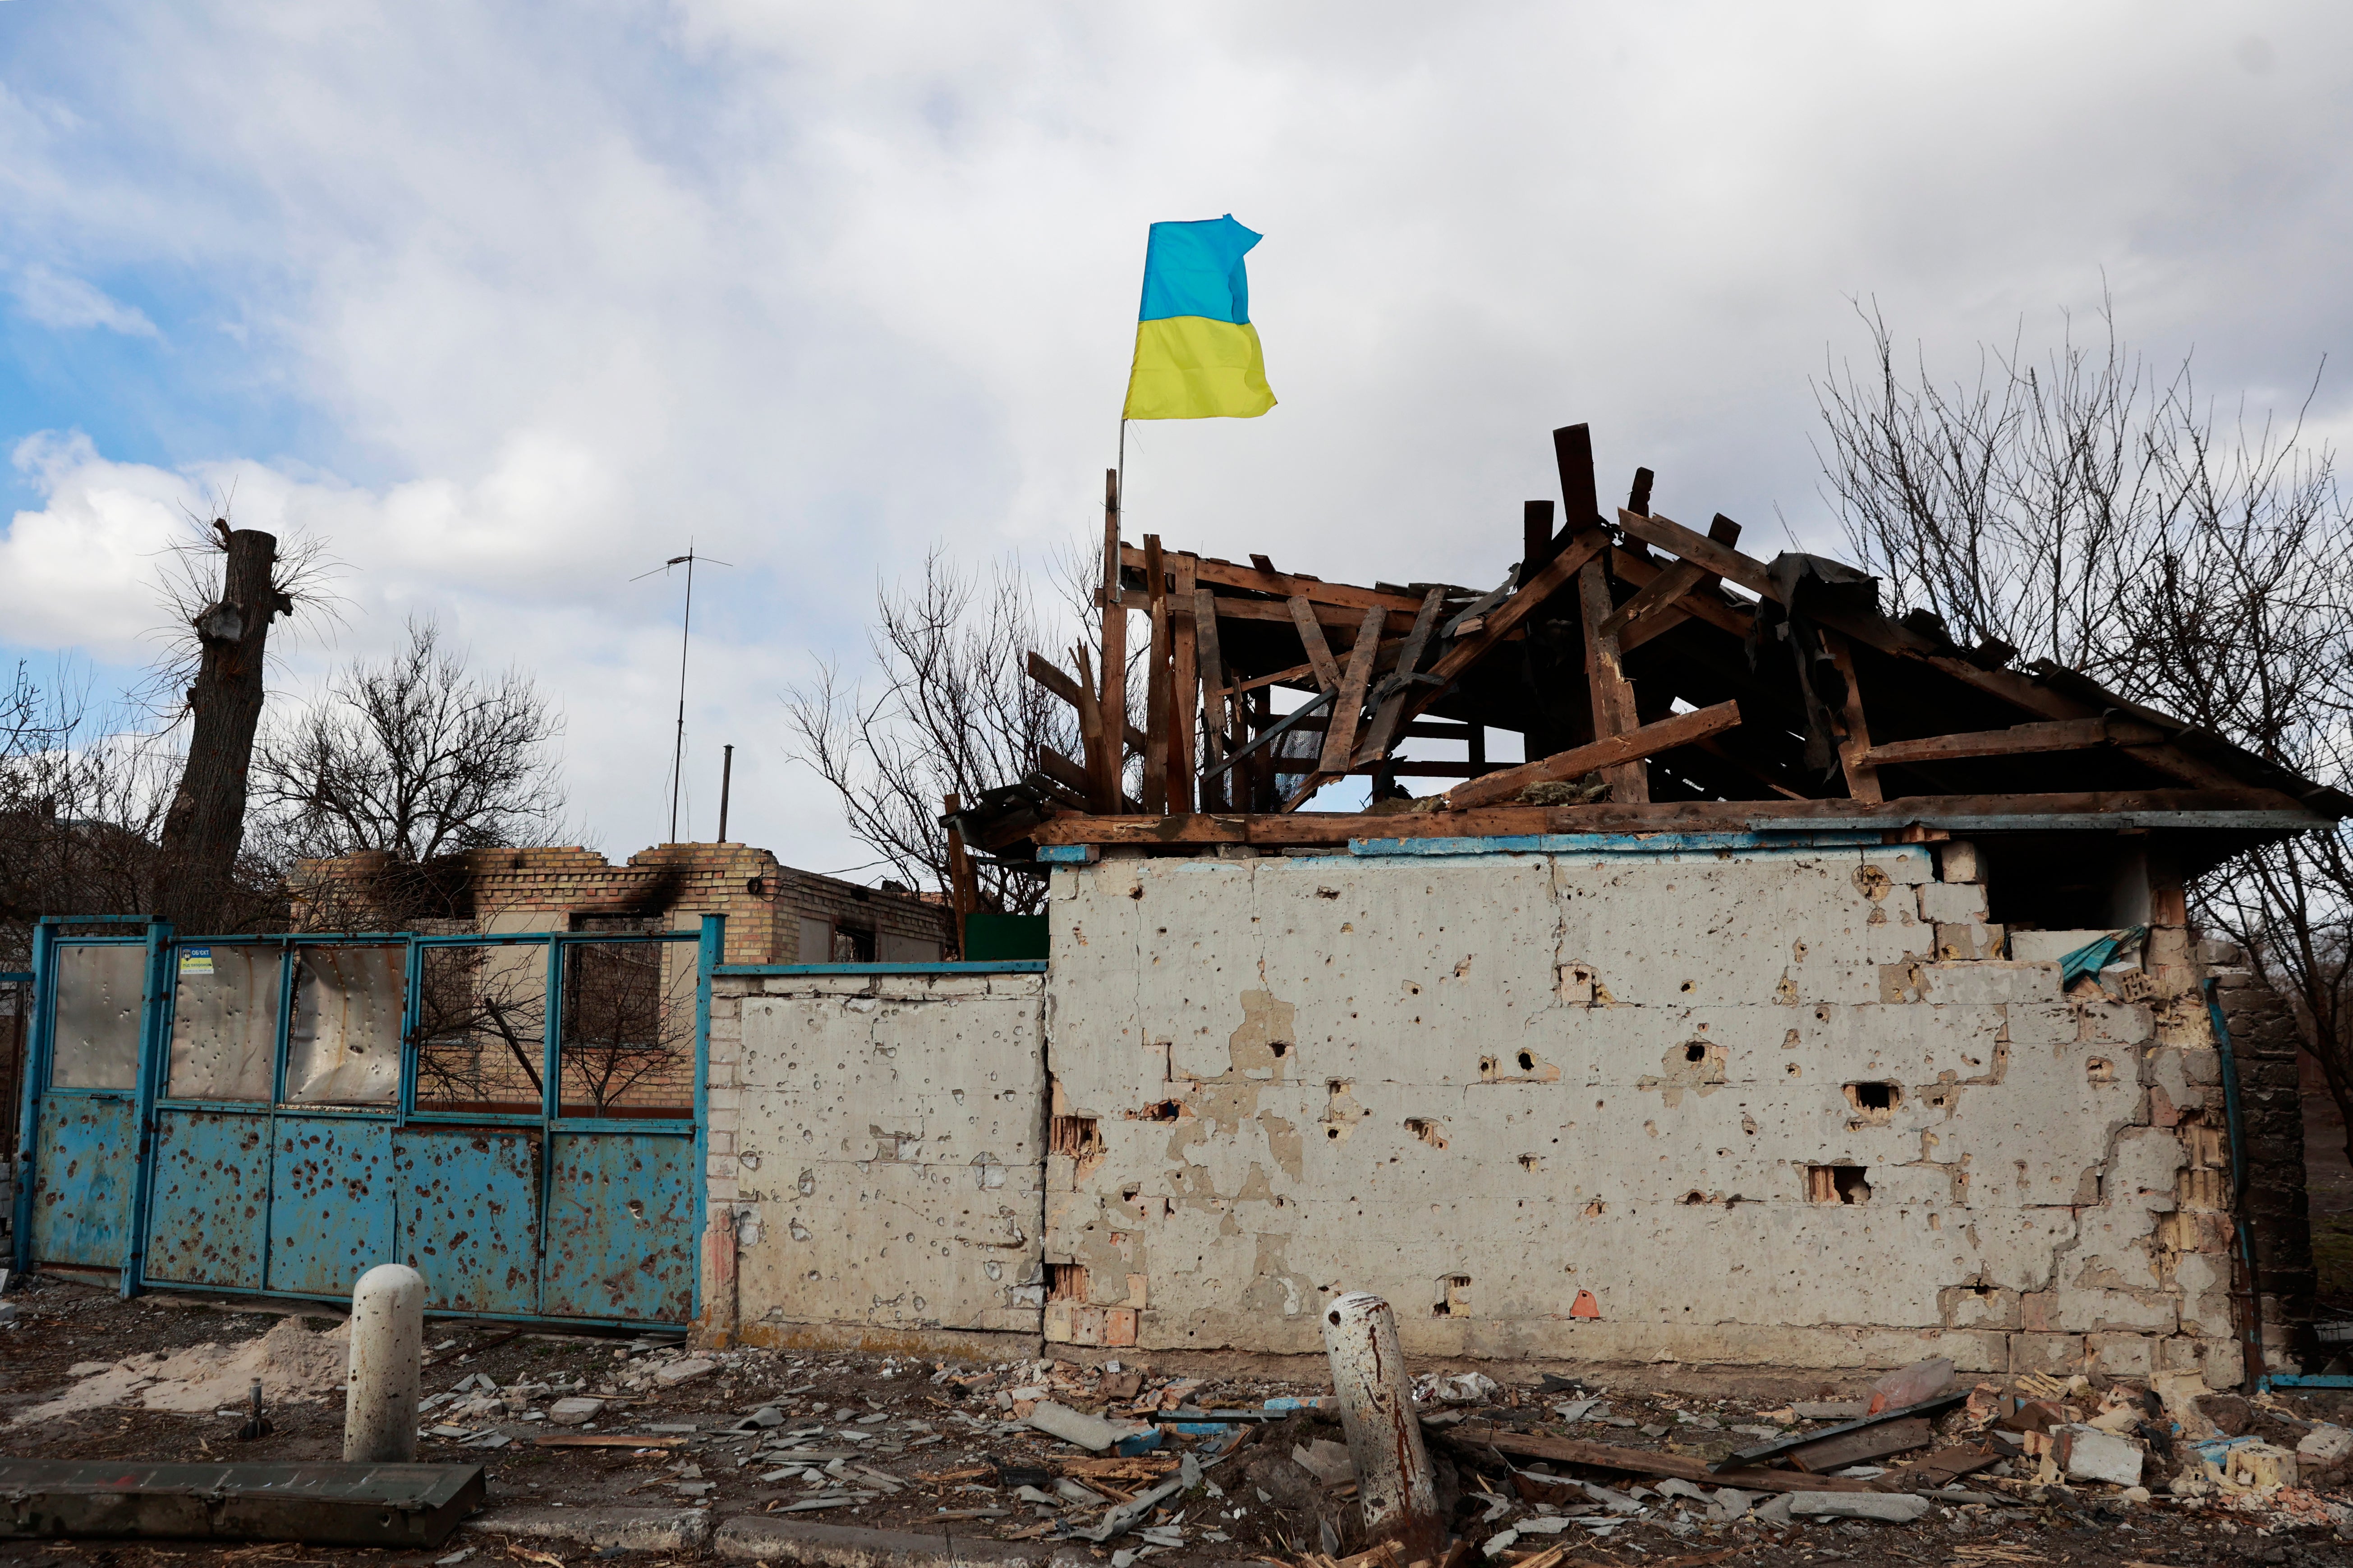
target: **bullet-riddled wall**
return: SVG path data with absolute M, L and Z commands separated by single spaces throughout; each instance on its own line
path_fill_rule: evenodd
M 2143 999 L 2063 998 L 2058 964 L 2003 962 L 1968 847 L 1952 847 L 1943 879 L 1932 847 L 1663 848 L 1655 840 L 1620 853 L 1121 859 L 1056 873 L 1049 1048 L 1060 1137 L 1047 1175 L 1048 1338 L 1192 1349 L 1314 1350 L 1319 1302 L 1343 1289 L 1379 1290 L 1398 1306 L 1406 1349 L 1418 1352 L 1857 1366 L 1950 1354 L 1962 1368 L 2200 1373 L 2233 1383 L 2221 1118 L 2214 1054 L 2179 928 L 2152 936 Z
M 2227 1147 L 2217 1056 L 2182 929 L 2153 930 L 2131 963 L 2063 996 L 2057 953 L 2100 933 L 2018 932 L 2042 963 L 2008 960 L 1969 846 L 1883 845 L 1736 837 L 1510 845 L 1425 841 L 1411 854 L 1109 858 L 1053 872 L 1051 964 L 1046 975 L 721 975 L 712 1037 L 712 1213 L 735 1228 L 728 1310 L 747 1338 L 880 1344 L 1011 1331 L 1081 1346 L 1314 1352 L 1319 1303 L 1340 1290 L 1374 1289 L 1395 1302 L 1413 1353 L 1875 1367 L 1945 1353 L 1968 1371 L 2092 1369 L 2238 1382 L 2230 1300 Z

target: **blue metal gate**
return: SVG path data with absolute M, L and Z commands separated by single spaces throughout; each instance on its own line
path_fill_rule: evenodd
M 337 1300 L 375 1263 L 406 1261 L 426 1276 L 430 1310 L 487 1317 L 626 1323 L 685 1323 L 696 1312 L 710 980 L 722 951 L 723 922 L 714 915 L 696 932 L 536 933 L 491 936 L 303 934 L 178 940 L 161 921 L 46 919 L 36 928 L 15 1264 L 118 1271 L 125 1294 L 152 1284 Z

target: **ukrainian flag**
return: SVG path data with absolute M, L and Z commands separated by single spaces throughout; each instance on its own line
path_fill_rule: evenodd
M 1124 418 L 1257 417 L 1276 404 L 1266 380 L 1261 342 L 1250 321 L 1244 257 L 1262 237 L 1226 216 L 1215 220 L 1155 223 L 1150 227 L 1138 332 Z

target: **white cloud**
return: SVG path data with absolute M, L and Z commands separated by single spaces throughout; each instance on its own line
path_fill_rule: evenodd
M 2353 321 L 2343 289 L 2353 16 L 2338 8 L 1736 6 L 990 8 L 604 0 L 553 29 L 530 7 L 343 0 L 304 6 L 46 10 L 0 71 L 0 189 L 14 250 L 58 280 L 154 271 L 201 291 L 237 378 L 302 411 L 288 451 L 176 450 L 168 472 L 51 437 L 18 450 L 47 497 L 0 543 L 0 616 L 18 644 L 130 649 L 153 614 L 139 585 L 184 497 L 235 476 L 240 521 L 311 527 L 356 566 L 344 650 L 382 646 L 408 609 L 437 608 L 489 658 L 525 660 L 567 701 L 577 797 L 623 851 L 661 826 L 675 594 L 628 579 L 693 540 L 740 568 L 711 574 L 702 742 L 738 741 L 739 771 L 780 771 L 776 691 L 812 650 L 856 656 L 872 584 L 941 539 L 969 557 L 1045 546 L 1092 526 L 1130 346 L 1145 225 L 1229 211 L 1268 237 L 1252 259 L 1253 300 L 1281 407 L 1263 420 L 1140 426 L 1130 434 L 1132 527 L 1229 556 L 1257 550 L 1322 574 L 1492 581 L 1516 552 L 1520 500 L 1553 492 L 1547 428 L 1590 418 L 1609 492 L 1647 462 L 1673 516 L 1731 512 L 1769 549 L 1779 507 L 1811 544 L 1831 543 L 1813 492 L 1809 375 L 1862 342 L 1846 298 L 1870 294 L 1956 372 L 1967 344 L 2095 300 L 2105 273 L 2126 330 L 2163 356 L 2197 346 L 2205 385 L 2291 398 Z M 790 857 L 846 864 L 829 807 L 782 790 L 744 823 Z M 2341 426 L 2348 400 L 2329 387 L 2318 421 Z
M 161 337 L 157 328 L 141 310 L 116 300 L 90 283 L 37 263 L 22 268 L 11 281 L 11 289 L 25 315 L 42 325 L 65 330 L 97 327 L 131 336 Z

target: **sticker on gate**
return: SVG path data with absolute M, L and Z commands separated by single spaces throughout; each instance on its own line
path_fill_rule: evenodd
M 189 947 L 181 950 L 178 973 L 183 977 L 200 975 L 209 976 L 215 973 L 210 947 Z

